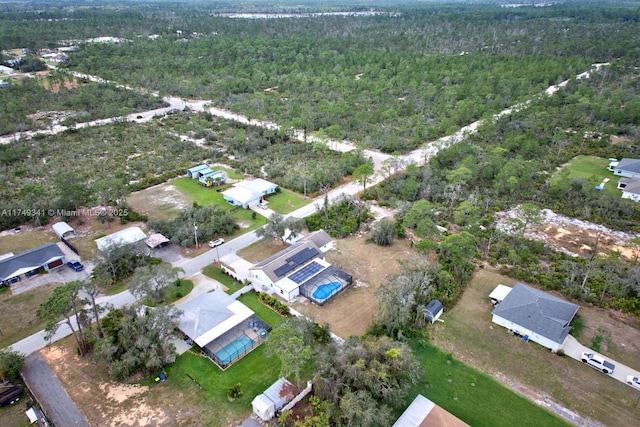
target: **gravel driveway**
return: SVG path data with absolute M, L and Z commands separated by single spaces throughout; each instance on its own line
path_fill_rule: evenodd
M 67 394 L 60 382 L 46 362 L 43 355 L 38 352 L 26 356 L 22 374 L 25 382 L 49 419 L 56 426 L 75 426 L 88 427 L 90 426 L 87 420 Z

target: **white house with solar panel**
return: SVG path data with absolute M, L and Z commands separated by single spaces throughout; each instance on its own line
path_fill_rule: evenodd
M 325 253 L 333 248 L 333 239 L 323 230 L 319 230 L 304 237 L 282 251 L 253 266 L 249 271 L 249 277 L 256 291 L 274 294 L 288 301 L 292 301 L 300 295 L 317 304 L 322 305 L 352 284 L 352 276 L 327 262 L 325 258 Z

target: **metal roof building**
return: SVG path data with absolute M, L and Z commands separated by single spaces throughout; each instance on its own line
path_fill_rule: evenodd
M 114 246 L 118 247 L 138 242 L 146 239 L 147 235 L 138 226 L 133 226 L 119 231 L 95 240 L 97 246 L 100 251 L 104 251 Z

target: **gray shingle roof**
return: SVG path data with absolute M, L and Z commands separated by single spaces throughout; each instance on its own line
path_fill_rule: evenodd
M 492 314 L 499 316 L 536 333 L 557 343 L 562 343 L 571 329 L 569 324 L 578 310 L 578 306 L 549 294 L 518 282 L 500 304 L 493 310 Z
M 24 269 L 33 270 L 57 259 L 63 258 L 65 255 L 56 243 L 51 243 L 35 248 L 9 258 L 0 260 L 0 280 L 6 280 L 15 276 L 17 272 Z
M 615 170 L 622 170 L 639 173 L 640 171 L 640 159 L 636 159 L 625 158 L 621 159 L 617 166 L 615 166 Z
M 232 297 L 221 291 L 216 291 L 205 294 L 198 298 L 194 299 L 179 306 L 179 309 L 183 311 L 180 322 L 180 329 L 192 339 L 196 339 L 226 320 L 232 317 L 234 313 L 227 307 L 235 301 Z

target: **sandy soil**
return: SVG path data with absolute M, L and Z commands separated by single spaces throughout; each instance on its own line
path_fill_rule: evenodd
M 52 346 L 42 351 L 49 365 L 63 384 L 67 392 L 75 403 L 80 407 L 92 426 L 143 426 L 174 425 L 176 419 L 180 414 L 180 410 L 169 404 L 158 405 L 154 398 L 154 391 L 150 387 L 133 384 L 125 384 L 104 380 L 108 377 L 104 368 L 91 363 L 88 359 L 83 359 L 71 354 L 73 346 L 71 340 L 60 346 Z
M 167 219 L 175 217 L 178 211 L 187 206 L 191 205 L 192 200 L 172 185 L 164 183 L 131 194 L 126 198 L 133 209 L 140 213 L 153 218 Z
M 625 246 L 629 240 L 636 236 L 635 234 L 611 230 L 603 226 L 563 216 L 547 209 L 542 209 L 543 218 L 540 224 L 529 228 L 525 234 L 527 238 L 545 242 L 548 246 L 560 251 L 576 256 L 591 256 L 597 243 L 597 250 L 598 254 L 604 254 L 611 250 L 620 252 L 620 254 L 630 260 L 634 259 L 635 255 L 631 249 Z M 517 216 L 514 210 L 496 214 L 498 221 L 497 228 L 505 230 L 506 221 Z

